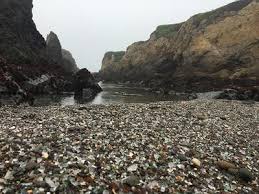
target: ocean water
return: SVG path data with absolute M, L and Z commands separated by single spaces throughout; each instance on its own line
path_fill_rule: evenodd
M 149 103 L 161 101 L 177 101 L 182 100 L 187 98 L 187 95 L 165 95 L 157 93 L 151 92 L 146 88 L 143 88 L 122 84 L 100 83 L 100 85 L 103 89 L 103 92 L 100 93 L 91 101 L 83 99 L 77 100 L 75 99 L 73 94 L 69 93 L 61 95 L 50 95 L 36 96 L 35 106 L 40 106 L 59 105 L 63 106 L 81 104 L 107 104 L 130 103 Z M 0 100 L 1 104 L 15 104 L 16 97 L 11 98 L 9 97 L 2 97 Z M 198 94 L 198 98 L 212 98 L 219 93 L 217 92 L 211 92 L 205 93 Z

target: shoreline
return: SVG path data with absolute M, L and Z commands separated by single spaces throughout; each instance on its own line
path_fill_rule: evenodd
M 197 99 L 211 100 L 214 99 L 237 100 L 247 102 L 245 101 L 255 102 L 259 101 L 259 88 L 254 87 L 245 89 L 243 88 L 237 88 L 221 90 L 212 90 L 209 92 L 195 92 L 187 91 L 183 92 L 172 90 L 166 92 L 162 88 L 161 90 L 147 87 L 135 84 L 125 83 L 99 82 L 105 91 L 106 93 L 112 91 L 115 95 L 128 96 L 137 97 L 138 95 L 143 97 L 142 99 L 128 100 L 130 101 L 125 100 L 125 103 L 149 103 L 163 101 L 187 101 Z M 98 94 L 94 96 L 93 95 L 89 95 L 87 90 L 84 90 L 83 97 L 78 97 L 71 92 L 66 92 L 58 94 L 38 95 L 33 96 L 35 100 L 35 106 L 61 105 L 66 104 L 66 102 L 63 101 L 63 99 L 74 96 L 74 100 L 68 103 L 68 105 L 82 104 L 86 104 L 90 103 L 96 98 L 98 98 Z M 0 105 L 11 105 L 15 103 L 15 99 L 18 100 L 18 95 L 7 95 L 0 94 Z M 107 104 L 106 99 L 103 99 L 103 103 L 99 101 L 99 104 Z M 127 94 L 127 89 L 131 89 L 131 93 Z M 132 93 L 133 89 L 138 90 L 136 91 Z M 145 100 L 145 96 L 146 99 L 153 98 L 150 100 Z M 111 103 L 117 103 L 115 98 L 115 101 Z M 117 99 L 119 101 L 123 99 Z M 117 87 L 117 92 L 115 91 Z M 48 103 L 47 98 L 49 101 Z
M 258 144 L 259 116 L 259 102 L 248 104 L 243 102 L 218 100 L 194 100 L 181 102 L 162 102 L 146 104 L 127 104 L 59 106 L 35 107 L 22 106 L 17 108 L 10 106 L 0 107 L 0 150 L 1 154 L 0 163 L 0 192 L 4 193 L 8 191 L 12 193 L 23 191 L 37 193 L 69 191 L 73 193 L 85 192 L 102 193 L 122 192 L 145 193 L 172 193 L 176 192 L 213 193 L 217 192 L 244 193 L 259 193 L 259 168 L 258 164 L 259 156 Z M 217 162 L 222 160 L 227 161 L 236 167 L 238 174 L 232 174 L 227 170 L 220 169 Z M 242 169 L 246 169 L 249 174 L 245 177 L 240 175 Z M 197 159 L 199 163 L 194 164 L 192 159 Z
M 110 84 L 116 84 L 120 85 L 120 84 L 131 87 L 136 87 L 144 89 L 149 92 L 157 94 L 161 94 L 165 96 L 176 95 L 180 96 L 184 95 L 191 100 L 196 99 L 203 94 L 214 93 L 213 99 L 223 99 L 234 100 L 247 101 L 245 100 L 259 101 L 259 88 L 258 83 L 253 83 L 255 84 L 245 86 L 240 84 L 234 85 L 229 83 L 225 83 L 220 86 L 214 87 L 208 83 L 204 85 L 198 83 L 195 87 L 191 87 L 185 84 L 180 83 L 178 87 L 172 87 L 172 85 L 154 85 L 146 83 L 143 81 L 132 82 L 128 81 L 123 82 L 117 81 L 99 81 L 99 83 Z M 207 98 L 210 99 L 212 98 Z

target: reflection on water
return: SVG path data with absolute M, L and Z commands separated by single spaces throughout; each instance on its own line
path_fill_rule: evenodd
M 102 92 L 96 96 L 96 98 L 92 101 L 88 103 L 93 104 L 104 104 L 125 103 L 147 103 L 159 101 L 173 100 L 173 98 L 168 96 L 165 96 L 153 93 L 144 88 L 134 87 L 128 86 L 121 84 L 112 84 L 100 83 L 101 87 L 103 88 L 103 92 Z
M 56 100 L 50 100 L 52 99 L 46 100 L 44 100 L 50 103 L 50 102 L 54 102 L 60 105 L 65 105 L 86 104 L 106 104 L 127 103 L 147 103 L 161 101 L 167 101 L 176 100 L 176 98 L 171 96 L 164 96 L 160 94 L 151 93 L 151 92 L 144 88 L 134 87 L 129 86 L 122 84 L 121 84 L 100 83 L 100 85 L 103 89 L 103 92 L 99 93 L 92 101 L 80 101 L 80 102 L 75 100 L 73 95 L 72 94 L 65 96 L 58 96 L 54 98 Z M 38 98 L 38 102 L 39 102 L 43 99 Z
M 164 96 L 160 94 L 157 94 L 149 92 L 148 90 L 144 88 L 132 87 L 121 84 L 114 84 L 100 83 L 100 85 L 103 89 L 103 92 L 99 93 L 93 100 L 89 102 L 89 101 L 80 100 L 80 101 L 75 100 L 73 94 L 55 95 L 42 96 L 38 96 L 35 101 L 35 105 L 37 106 L 60 105 L 62 106 L 80 104 L 103 104 L 126 103 L 147 103 L 159 101 L 168 101 L 177 100 L 177 98 L 172 96 Z M 14 103 L 14 99 L 10 100 L 9 99 L 9 105 L 12 100 Z M 7 101 L 4 100 L 4 105 Z

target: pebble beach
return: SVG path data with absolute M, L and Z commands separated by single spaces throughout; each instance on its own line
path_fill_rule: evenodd
M 0 106 L 0 193 L 29 193 L 86 193 L 101 194 L 192 193 L 259 193 L 259 103 L 217 100 L 192 100 L 194 101 L 164 102 L 145 104 L 89 105 L 32 107 L 24 106 Z

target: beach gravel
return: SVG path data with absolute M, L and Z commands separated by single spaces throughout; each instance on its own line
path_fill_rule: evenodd
M 163 102 L 147 104 L 88 105 L 66 106 L 29 107 L 23 106 L 18 107 L 10 106 L 0 107 L 0 193 L 94 193 L 98 194 L 151 193 L 259 193 L 259 103 L 217 100 L 193 100 L 195 101 L 171 102 Z

